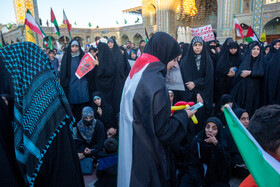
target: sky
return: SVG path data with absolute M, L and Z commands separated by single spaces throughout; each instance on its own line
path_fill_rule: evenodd
M 100 28 L 124 26 L 124 19 L 128 20 L 127 21 L 127 25 L 135 24 L 138 16 L 140 20 L 139 23 L 142 23 L 142 18 L 139 16 L 127 14 L 123 14 L 122 11 L 123 10 L 143 5 L 142 4 L 142 0 L 37 0 L 39 12 L 39 16 L 42 20 L 42 24 L 45 25 L 48 18 L 50 24 L 50 7 L 52 7 L 58 23 L 60 25 L 63 20 L 63 8 L 65 12 L 68 19 L 73 27 L 89 28 L 88 23 L 91 22 L 93 29 L 98 25 Z M 16 21 L 13 0 L 0 0 L 1 7 L 0 23 L 4 24 L 17 22 Z M 77 25 L 73 25 L 76 21 Z M 119 25 L 116 22 L 118 21 Z

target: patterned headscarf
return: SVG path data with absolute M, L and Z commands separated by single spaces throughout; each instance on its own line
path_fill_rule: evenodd
M 33 43 L 27 42 L 22 42 L 0 49 L 0 58 L 11 75 L 14 88 L 14 142 L 16 157 L 21 172 L 27 185 L 33 186 L 37 175 L 43 162 L 43 159 L 55 136 L 59 133 L 61 128 L 65 125 L 72 125 L 72 117 L 67 115 L 71 115 L 71 110 L 66 98 L 63 90 L 54 74 L 54 70 L 48 57 L 38 46 Z
M 96 121 L 94 118 L 94 112 L 92 108 L 90 107 L 84 107 L 82 111 L 82 118 L 77 125 L 78 129 L 79 129 L 80 133 L 82 136 L 87 142 L 88 143 L 90 143 L 94 132 Z M 85 120 L 84 120 L 88 115 L 94 119 L 90 121 L 91 124 L 89 125 L 85 124 Z

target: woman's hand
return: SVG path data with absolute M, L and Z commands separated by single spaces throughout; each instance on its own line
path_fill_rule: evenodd
M 194 88 L 195 88 L 195 86 L 194 82 L 190 82 L 192 81 L 185 83 L 188 89 L 191 90 Z
M 197 102 L 201 102 L 203 105 L 203 102 L 204 104 L 203 99 L 199 93 L 197 95 Z
M 214 143 L 212 144 L 217 145 L 218 142 L 215 136 L 211 136 L 213 137 L 210 137 L 204 140 L 205 142 L 210 143 Z
M 251 75 L 251 71 L 247 70 L 243 70 L 240 76 L 244 78 L 250 75 Z

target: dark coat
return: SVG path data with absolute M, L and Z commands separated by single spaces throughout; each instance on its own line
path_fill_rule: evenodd
M 63 56 L 61 63 L 60 80 L 61 86 L 62 86 L 65 93 L 69 100 L 69 85 L 71 76 L 74 76 L 72 75 L 71 74 L 71 57 L 72 59 L 71 52 L 71 43 L 75 40 L 72 40 L 69 44 L 64 55 Z M 84 75 L 87 80 L 88 84 L 88 88 L 90 100 L 92 99 L 91 97 L 94 90 L 94 87 L 93 82 L 94 84 L 93 70 Z M 85 53 L 82 50 L 80 46 L 79 47 L 80 54 L 79 56 L 79 60 L 81 60 Z

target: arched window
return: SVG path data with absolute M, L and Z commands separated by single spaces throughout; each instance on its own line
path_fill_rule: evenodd
M 86 39 L 87 43 L 91 43 L 91 39 L 90 36 L 87 36 Z

